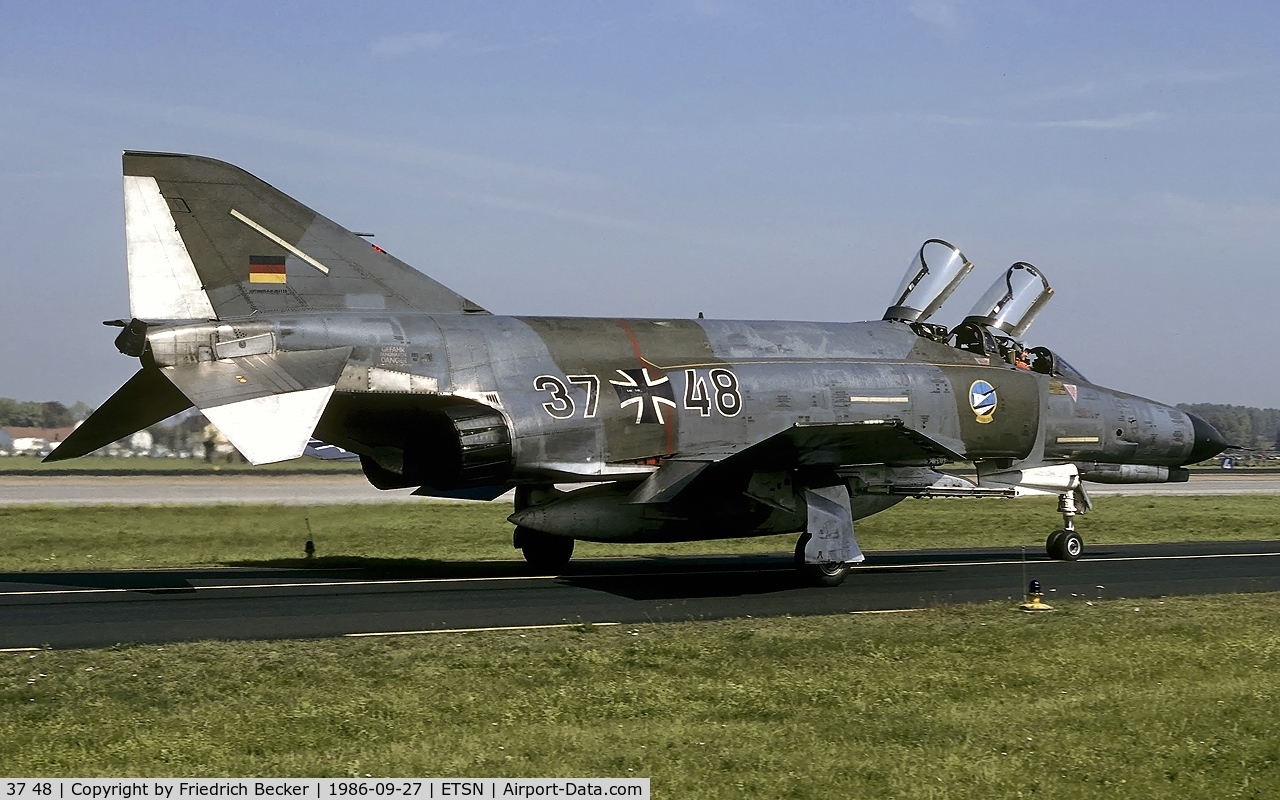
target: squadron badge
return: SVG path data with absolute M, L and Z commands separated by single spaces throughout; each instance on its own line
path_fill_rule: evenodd
M 983 424 L 990 423 L 998 404 L 996 390 L 989 382 L 982 380 L 972 382 L 969 393 L 971 409 L 975 415 L 977 422 Z

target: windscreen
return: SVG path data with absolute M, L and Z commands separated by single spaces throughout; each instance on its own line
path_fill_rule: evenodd
M 1054 353 L 1056 372 L 1063 377 L 1083 383 L 1088 383 L 1090 382 L 1085 376 L 1059 355 Z
M 921 322 L 927 320 L 945 301 L 974 266 L 956 247 L 941 239 L 929 239 L 921 246 L 896 292 L 892 303 L 883 318 L 911 322 Z

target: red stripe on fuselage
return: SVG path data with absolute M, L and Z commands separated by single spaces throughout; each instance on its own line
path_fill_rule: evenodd
M 678 409 L 669 409 L 669 413 L 662 414 L 666 436 L 665 455 L 675 453 L 675 419 Z M 628 323 L 622 319 L 617 319 L 618 324 L 623 329 L 632 345 L 635 355 L 642 367 L 653 367 L 653 364 L 644 358 L 635 333 Z

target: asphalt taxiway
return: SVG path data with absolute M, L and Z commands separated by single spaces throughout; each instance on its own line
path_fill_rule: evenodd
M 201 505 L 235 503 L 271 503 L 293 505 L 359 504 L 393 502 L 433 502 L 413 495 L 411 489 L 378 491 L 360 473 L 279 476 L 266 473 L 246 475 L 162 476 L 0 475 L 0 506 L 31 504 L 77 505 L 104 504 L 148 505 L 153 504 Z M 1086 487 L 1092 496 L 1128 495 L 1280 494 L 1280 473 L 1235 473 L 1197 473 L 1186 483 L 1115 485 L 1087 483 Z M 509 497 L 498 501 L 511 502 Z
M 704 620 L 734 617 L 890 612 L 969 602 L 1021 600 L 1025 577 L 1041 581 L 1052 604 L 1229 592 L 1280 591 L 1280 542 L 1095 546 L 1079 563 L 1050 561 L 1041 553 L 1007 548 L 872 553 L 840 588 L 798 586 L 788 555 L 603 559 L 575 561 L 564 576 L 532 576 L 520 562 L 422 563 L 347 569 L 295 569 L 273 568 L 0 574 L 0 649 L 101 647 L 121 643 L 160 643 L 197 640 L 276 639 L 352 636 L 409 636 L 456 631 Z

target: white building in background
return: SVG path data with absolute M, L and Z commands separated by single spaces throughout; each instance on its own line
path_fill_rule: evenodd
M 140 454 L 150 453 L 154 447 L 154 437 L 150 432 L 144 429 L 133 434 L 127 439 L 129 449 Z
M 71 426 L 59 428 L 51 428 L 8 426 L 1 429 L 6 437 L 11 441 L 10 448 L 14 454 L 25 455 L 34 455 L 54 449 L 73 432 L 76 426 Z

